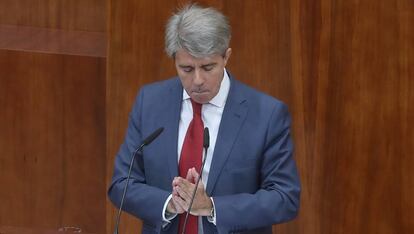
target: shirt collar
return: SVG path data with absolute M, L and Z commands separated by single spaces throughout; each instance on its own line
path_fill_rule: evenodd
M 212 98 L 209 102 L 209 103 L 213 105 L 221 108 L 224 107 L 229 91 L 230 87 L 230 80 L 226 70 L 225 68 L 224 71 L 223 78 L 221 82 L 219 91 L 216 95 L 216 96 Z M 183 100 L 190 99 L 190 97 L 185 90 L 184 88 L 183 90 Z

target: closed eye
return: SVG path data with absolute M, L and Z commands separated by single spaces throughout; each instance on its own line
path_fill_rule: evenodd
M 193 71 L 194 68 L 190 66 L 180 66 L 182 65 L 179 66 L 183 71 L 188 73 Z
M 203 70 L 207 71 L 211 71 L 216 65 L 216 63 L 214 63 L 205 65 L 202 66 Z

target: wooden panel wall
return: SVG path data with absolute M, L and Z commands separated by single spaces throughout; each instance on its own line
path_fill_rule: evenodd
M 362 1 L 350 0 L 288 1 L 260 0 L 218 0 L 201 2 L 213 5 L 228 15 L 233 28 L 232 48 L 233 54 L 228 66 L 231 72 L 240 80 L 281 99 L 289 105 L 293 118 L 293 133 L 296 146 L 296 157 L 302 181 L 302 205 L 299 218 L 290 223 L 273 227 L 276 233 L 414 233 L 414 202 L 409 196 L 414 193 L 414 159 L 414 108 L 414 80 L 414 34 L 412 29 L 414 20 L 414 2 L 409 0 L 384 1 L 366 0 Z M 112 173 L 113 159 L 123 138 L 127 124 L 127 117 L 137 90 L 141 85 L 175 75 L 172 61 L 167 58 L 163 50 L 163 31 L 165 23 L 172 10 L 183 1 L 121 1 L 109 0 L 111 6 L 110 11 L 109 49 L 107 87 L 107 128 L 108 182 Z M 122 230 L 126 233 L 133 233 L 141 225 L 132 218 L 123 215 Z M 114 213 L 112 205 L 108 203 L 107 216 L 108 234 L 113 227 Z
M 0 226 L 17 226 L 21 227 L 54 229 L 65 226 L 76 226 L 87 232 L 96 233 L 105 233 L 106 207 L 106 118 L 105 114 L 106 58 L 106 1 L 94 0 L 70 1 L 28 0 L 0 0 L 0 147 L 1 151 L 0 158 Z
M 325 1 L 302 2 L 293 0 L 291 8 L 292 42 L 292 67 L 295 97 L 302 102 L 295 103 L 294 107 L 299 107 L 299 111 L 294 113 L 296 121 L 299 125 L 295 130 L 296 141 L 299 145 L 298 159 L 301 167 L 303 184 L 302 211 L 296 227 L 299 233 L 414 233 L 414 202 L 408 198 L 414 191 L 413 169 L 414 139 L 413 129 L 414 111 L 413 105 L 414 37 L 413 27 L 414 17 L 414 2 L 405 0 L 391 1 Z
M 106 0 L 0 0 L 0 24 L 5 24 L 25 26 L 48 28 L 70 30 L 95 31 L 103 32 L 106 31 Z
M 0 225 L 53 228 L 65 226 L 77 226 L 88 232 L 105 233 L 105 227 L 101 226 L 105 216 L 105 174 L 105 66 L 106 59 L 102 58 L 35 53 L 18 51 L 0 50 L 0 105 L 2 109 L 0 119 L 0 147 L 2 151 L 0 159 L 0 183 L 2 187 L 0 194 L 1 205 L 0 214 Z

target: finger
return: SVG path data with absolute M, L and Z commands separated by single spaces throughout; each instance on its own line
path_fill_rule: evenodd
M 177 190 L 178 186 L 174 186 L 176 187 L 173 187 L 172 195 L 175 196 L 181 197 L 180 196 L 180 195 Z
M 183 183 L 181 182 L 183 178 L 179 177 L 175 177 L 172 182 L 173 187 L 178 185 L 179 183 Z
M 191 168 L 189 171 L 188 175 L 186 175 L 194 179 L 195 182 L 199 181 L 198 180 L 200 175 L 195 168 Z M 204 185 L 203 184 L 201 179 L 198 185 L 198 189 L 196 190 L 200 190 L 199 189 L 204 187 Z
M 193 177 L 192 176 L 191 169 L 189 169 L 187 173 L 186 178 L 188 181 L 193 182 L 195 181 Z
M 194 181 L 197 181 L 199 176 L 199 174 L 195 168 L 194 167 L 190 169 L 189 172 L 190 173 L 192 178 L 194 178 Z
M 186 211 L 182 208 L 181 207 L 179 204 L 173 201 L 172 203 L 174 203 L 176 207 L 175 212 L 173 213 L 180 214 L 181 214 L 185 212 Z
M 176 183 L 175 184 L 176 187 L 179 187 L 185 191 L 189 191 L 193 190 L 194 186 L 194 184 L 183 178 L 178 178 Z
M 178 193 L 179 192 L 174 192 L 176 193 L 172 195 L 172 200 L 175 202 L 179 200 L 181 200 L 185 202 L 185 199 L 181 197 Z
M 198 174 L 195 168 L 193 167 L 194 168 L 190 168 L 187 173 L 186 179 L 191 182 L 193 183 L 197 183 L 196 182 L 198 178 Z
M 179 196 L 180 197 L 185 201 L 187 201 L 191 200 L 192 192 L 192 190 L 187 190 L 182 187 L 178 186 L 174 187 L 174 189 L 177 193 Z
M 201 191 L 204 191 L 204 187 L 205 189 L 203 181 L 201 179 L 200 182 L 199 182 L 197 190 L 199 191 L 203 190 Z
M 179 195 L 173 187 L 172 194 L 172 195 L 179 196 Z
M 175 194 L 179 197 L 184 201 L 188 203 L 191 199 L 192 194 L 190 190 L 185 190 L 184 188 L 177 186 L 173 188 Z
M 189 206 L 186 201 L 181 198 L 182 197 L 177 196 L 173 196 L 172 201 L 173 199 L 173 201 L 177 208 L 178 206 L 180 210 L 180 211 L 185 212 L 183 211 L 187 211 Z
M 194 170 L 195 170 L 194 168 L 190 168 L 189 170 L 188 168 L 186 179 L 191 182 L 194 183 L 197 181 L 194 175 Z

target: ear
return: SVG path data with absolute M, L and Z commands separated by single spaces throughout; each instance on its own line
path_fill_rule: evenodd
M 227 62 L 229 59 L 232 53 L 232 49 L 230 48 L 228 48 L 225 53 L 224 56 L 224 66 L 226 66 Z

